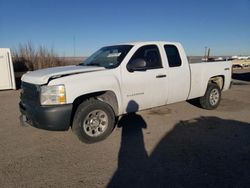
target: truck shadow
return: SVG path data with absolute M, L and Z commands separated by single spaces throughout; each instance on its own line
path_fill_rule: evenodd
M 199 101 L 199 98 L 194 98 L 196 99 L 190 99 L 185 101 L 192 105 L 199 108 L 202 108 Z
M 248 81 L 249 83 L 250 79 L 250 72 L 246 72 L 248 73 L 233 73 L 232 78 L 236 80 L 244 81 Z
M 248 187 L 250 183 L 249 173 L 250 165 L 250 124 L 243 122 L 223 119 L 216 117 L 202 117 L 186 121 L 181 121 L 175 125 L 174 129 L 163 137 L 150 156 L 145 149 L 142 129 L 147 127 L 146 123 L 140 115 L 133 114 L 124 116 L 120 121 L 118 126 L 122 128 L 122 134 L 121 143 L 118 160 L 118 168 L 111 179 L 107 187 Z

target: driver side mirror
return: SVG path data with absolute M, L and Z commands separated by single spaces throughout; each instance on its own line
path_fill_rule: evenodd
M 146 61 L 143 59 L 135 59 L 133 60 L 127 64 L 127 69 L 129 72 L 140 71 L 146 71 L 147 69 L 146 65 Z

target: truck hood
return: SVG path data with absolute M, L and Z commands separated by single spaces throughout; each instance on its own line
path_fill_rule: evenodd
M 104 67 L 88 66 L 65 66 L 61 67 L 56 67 L 38 70 L 29 72 L 23 75 L 21 79 L 23 82 L 34 83 L 32 84 L 40 85 L 48 83 L 49 79 L 51 78 L 55 78 L 63 76 L 81 73 L 91 72 L 96 71 L 105 70 L 105 68 Z

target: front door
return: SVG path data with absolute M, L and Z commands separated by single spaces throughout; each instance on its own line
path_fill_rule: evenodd
M 122 68 L 122 86 L 123 104 L 124 112 L 134 112 L 140 110 L 162 105 L 166 104 L 167 98 L 167 82 L 166 69 L 162 67 L 162 62 L 158 47 L 155 45 L 145 45 L 147 46 L 140 47 L 134 54 L 128 63 L 133 62 L 131 61 L 138 59 L 146 61 L 146 70 L 140 70 L 131 72 L 126 68 Z

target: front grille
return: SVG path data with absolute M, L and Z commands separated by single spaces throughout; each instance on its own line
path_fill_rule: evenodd
M 40 86 L 24 82 L 22 82 L 21 86 L 22 90 L 20 98 L 21 98 L 22 103 L 27 104 L 39 104 L 40 102 L 40 93 L 39 95 Z

